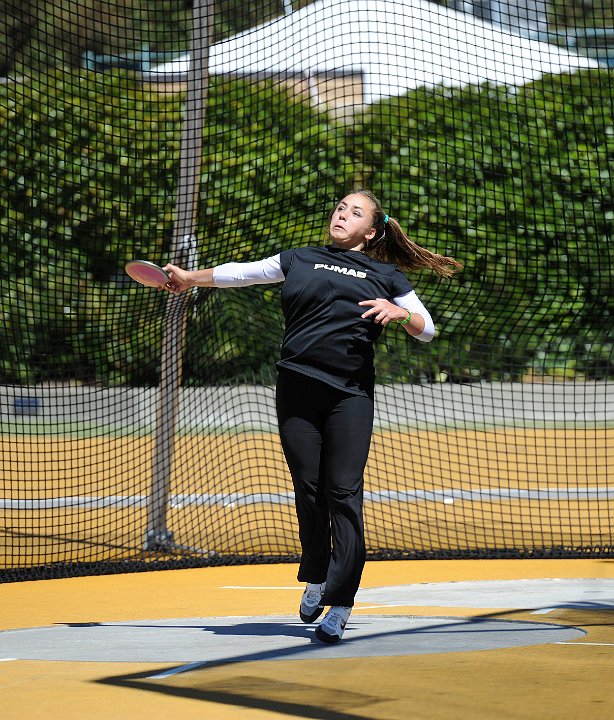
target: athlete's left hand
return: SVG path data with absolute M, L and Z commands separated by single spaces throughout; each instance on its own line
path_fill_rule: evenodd
M 366 318 L 370 317 L 376 323 L 386 326 L 390 323 L 408 318 L 408 311 L 383 298 L 377 298 L 373 300 L 365 300 L 358 303 L 361 306 L 372 306 L 360 316 Z

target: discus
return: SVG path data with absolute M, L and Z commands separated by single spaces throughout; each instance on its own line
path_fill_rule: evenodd
M 169 282 L 170 278 L 166 271 L 159 266 L 152 262 L 144 260 L 135 260 L 125 263 L 125 272 L 133 279 L 142 285 L 147 287 L 158 288 L 166 286 Z

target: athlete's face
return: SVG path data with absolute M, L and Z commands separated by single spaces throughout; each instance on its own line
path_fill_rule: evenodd
M 375 208 L 369 198 L 361 194 L 350 194 L 339 202 L 332 215 L 329 228 L 329 234 L 333 245 L 340 248 L 360 250 L 366 242 L 374 237 L 376 230 L 373 226 L 373 217 Z

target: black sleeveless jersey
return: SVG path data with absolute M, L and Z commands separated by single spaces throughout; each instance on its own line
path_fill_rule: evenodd
M 308 247 L 282 251 L 280 255 L 281 267 L 285 277 L 281 293 L 282 309 L 287 323 L 278 367 L 302 373 L 350 393 L 372 396 L 375 382 L 373 343 L 382 332 L 382 325 L 360 317 L 370 306 L 358 306 L 359 301 L 380 298 L 389 300 L 407 293 L 413 289 L 405 275 L 392 264 L 377 261 L 358 251 L 327 247 Z

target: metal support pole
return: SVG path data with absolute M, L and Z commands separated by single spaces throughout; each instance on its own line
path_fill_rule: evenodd
M 214 0 L 194 0 L 191 39 L 191 55 L 182 132 L 179 176 L 176 194 L 176 209 L 170 257 L 173 263 L 188 269 L 197 267 L 196 234 L 202 151 L 202 141 L 206 99 L 208 90 L 208 65 L 214 14 Z M 182 373 L 182 358 L 185 342 L 187 297 L 185 293 L 179 296 L 168 294 L 162 352 L 155 443 L 152 466 L 152 480 L 144 548 L 150 551 L 173 551 L 176 547 L 172 531 L 168 530 L 166 518 L 170 488 L 175 434 L 179 407 L 179 395 Z

